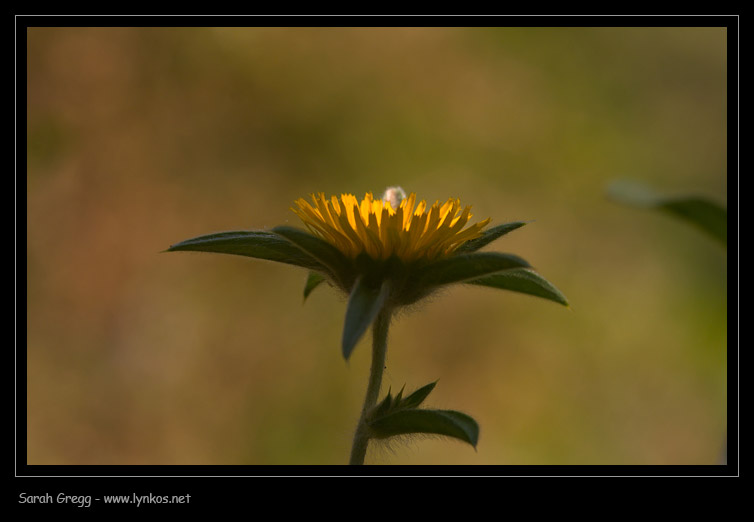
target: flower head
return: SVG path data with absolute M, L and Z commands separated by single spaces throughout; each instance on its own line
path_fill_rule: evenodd
M 449 198 L 443 205 L 438 201 L 428 209 L 424 199 L 416 205 L 416 193 L 411 193 L 407 198 L 401 187 L 392 187 L 387 190 L 383 199 L 376 199 L 368 192 L 361 201 L 351 194 L 342 194 L 340 198 L 333 196 L 328 200 L 323 193 L 311 196 L 312 204 L 302 198 L 296 201 L 298 208 L 292 209 L 302 220 L 311 232 L 334 246 L 352 260 L 364 252 L 371 258 L 385 260 L 393 256 L 405 262 L 436 259 L 450 255 L 462 244 L 480 236 L 483 228 L 490 222 L 490 218 L 465 228 L 471 217 L 470 205 L 461 210 L 460 199 Z

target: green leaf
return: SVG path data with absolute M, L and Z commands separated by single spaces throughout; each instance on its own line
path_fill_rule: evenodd
M 707 199 L 698 197 L 668 197 L 660 195 L 641 183 L 629 180 L 618 180 L 608 185 L 608 195 L 614 200 L 635 206 L 656 209 L 666 212 L 695 226 L 727 246 L 727 210 L 722 206 Z
M 510 222 L 512 223 L 501 224 L 486 230 L 480 236 L 461 245 L 456 251 L 458 253 L 468 253 L 475 252 L 493 241 L 510 232 L 527 224 L 527 222 Z
M 313 290 L 326 280 L 326 277 L 317 272 L 310 271 L 308 275 L 304 290 L 304 301 L 308 297 Z
M 400 405 L 400 407 L 405 408 L 415 408 L 419 406 L 426 398 L 431 392 L 437 384 L 436 380 L 435 382 L 428 384 L 417 390 L 412 393 L 404 399 Z
M 526 261 L 516 255 L 491 252 L 463 254 L 439 260 L 427 266 L 423 271 L 417 282 L 420 287 L 429 288 L 454 283 L 459 283 L 475 279 L 505 270 L 530 266 Z
M 220 253 L 238 255 L 291 264 L 318 271 L 327 271 L 326 267 L 319 261 L 290 242 L 273 233 L 262 231 L 230 231 L 201 236 L 180 242 L 170 247 L 167 251 L 194 251 Z
M 323 265 L 328 268 L 330 273 L 343 285 L 346 283 L 345 279 L 350 270 L 348 261 L 344 255 L 335 247 L 325 241 L 302 230 L 286 226 L 279 226 L 272 229 L 272 231 L 290 242 L 301 250 L 317 260 Z
M 566 298 L 554 285 L 532 270 L 520 268 L 508 270 L 467 282 L 472 284 L 519 292 L 551 300 L 566 306 L 568 306 L 568 302 Z
M 420 433 L 442 435 L 459 439 L 476 447 L 478 441 L 479 431 L 478 425 L 474 419 L 467 415 L 456 411 L 448 410 L 401 409 L 367 422 L 373 438 L 385 438 L 393 436 L 415 433 Z
M 385 280 L 378 289 L 366 283 L 364 278 L 358 278 L 349 297 L 346 311 L 345 322 L 342 340 L 342 350 L 343 356 L 347 360 L 359 340 L 377 316 L 385 303 L 389 293 L 389 285 Z

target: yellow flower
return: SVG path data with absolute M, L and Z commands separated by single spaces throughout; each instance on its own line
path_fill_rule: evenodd
M 385 260 L 394 255 L 405 263 L 422 259 L 430 260 L 450 255 L 462 244 L 480 236 L 484 227 L 490 222 L 490 218 L 465 228 L 471 217 L 470 205 L 461 210 L 460 199 L 449 198 L 443 205 L 438 201 L 428 209 L 424 199 L 416 205 L 416 193 L 411 193 L 407 198 L 399 186 L 387 190 L 383 199 L 375 199 L 370 192 L 360 201 L 352 194 L 342 194 L 340 198 L 333 196 L 328 200 L 323 193 L 311 196 L 313 204 L 303 199 L 296 200 L 297 208 L 292 208 L 311 232 L 334 246 L 352 260 L 364 252 L 371 258 Z

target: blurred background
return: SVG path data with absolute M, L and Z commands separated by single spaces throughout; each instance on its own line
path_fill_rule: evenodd
M 295 199 L 314 192 L 362 194 L 396 184 L 430 202 L 456 197 L 473 206 L 476 220 L 535 220 L 493 244 L 490 249 L 523 256 L 570 299 L 571 309 L 532 296 L 458 285 L 401 317 L 392 325 L 384 387 L 413 389 L 440 379 L 427 405 L 468 412 L 482 427 L 477 452 L 462 442 L 429 438 L 372 446 L 366 461 L 376 464 L 712 464 L 720 461 L 727 425 L 727 280 L 725 248 L 686 224 L 656 212 L 623 206 L 605 198 L 605 186 L 615 178 L 636 178 L 667 194 L 696 194 L 727 204 L 726 32 L 724 28 L 168 28 L 29 28 L 27 35 L 27 260 L 28 464 L 346 464 L 367 381 L 370 351 L 367 335 L 346 364 L 339 349 L 346 299 L 323 285 L 303 304 L 304 269 L 243 257 L 198 253 L 160 253 L 173 243 L 210 232 L 302 224 L 289 209 Z

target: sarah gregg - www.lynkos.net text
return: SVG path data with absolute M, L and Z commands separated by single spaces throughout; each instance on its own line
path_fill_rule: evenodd
M 55 495 L 48 493 L 38 495 L 34 495 L 22 492 L 19 495 L 18 503 L 23 504 L 66 504 L 84 508 L 92 506 L 92 502 L 108 504 L 129 504 L 139 506 L 153 504 L 189 504 L 191 495 L 190 494 L 180 495 L 155 495 L 151 493 L 143 495 L 139 495 L 135 493 L 128 495 L 102 495 L 98 497 L 94 497 L 91 495 L 75 495 L 62 492 Z

